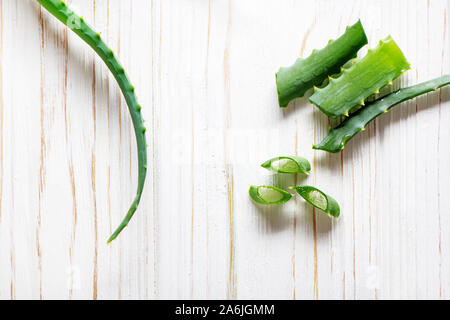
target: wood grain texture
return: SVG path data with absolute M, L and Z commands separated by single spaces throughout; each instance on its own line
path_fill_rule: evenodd
M 450 88 L 445 88 L 399 106 L 370 124 L 365 132 L 356 136 L 340 154 L 327 154 L 310 148 L 326 135 L 330 120 L 304 99 L 297 99 L 285 110 L 278 109 L 274 76 L 278 67 L 289 65 L 300 55 L 305 56 L 341 34 L 346 26 L 361 18 L 371 46 L 390 33 L 412 64 L 412 69 L 393 84 L 396 89 L 450 72 L 450 1 L 446 0 L 320 0 L 316 1 L 278 0 L 76 0 L 66 1 L 94 26 L 118 55 L 136 87 L 148 128 L 149 176 L 137 214 L 123 234 L 109 246 L 105 242 L 126 211 L 135 191 L 137 162 L 133 130 L 126 106 L 112 75 L 84 43 L 31 0 L 0 0 L 0 299 L 121 299 L 206 298 L 329 299 L 450 298 L 450 127 Z M 249 184 L 267 184 L 283 187 L 299 184 L 313 184 L 339 200 L 343 218 L 332 221 L 297 198 L 280 207 L 261 207 L 252 203 L 247 194 Z M 282 154 L 297 154 L 309 158 L 314 168 L 309 176 L 274 175 L 259 167 L 264 160 Z

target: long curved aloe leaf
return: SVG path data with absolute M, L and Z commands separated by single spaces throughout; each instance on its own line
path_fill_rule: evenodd
M 410 65 L 397 45 L 389 35 L 386 39 L 380 41 L 377 47 L 368 51 L 367 55 L 347 69 L 337 78 L 331 78 L 328 85 L 323 88 L 316 88 L 314 93 L 310 98 L 310 102 L 316 105 L 319 109 L 332 118 L 336 118 L 343 115 L 348 116 L 350 110 L 359 105 L 364 105 L 366 99 L 373 94 L 379 92 L 379 90 L 410 68 Z
M 364 130 L 368 123 L 380 115 L 385 113 L 394 106 L 400 103 L 426 93 L 437 90 L 437 89 L 450 84 L 450 74 L 448 74 L 432 80 L 409 87 L 401 89 L 371 103 L 358 111 L 349 118 L 343 121 L 340 125 L 333 129 L 331 129 L 327 136 L 318 145 L 314 145 L 313 148 L 334 153 L 341 151 L 350 139 L 359 132 Z
M 359 21 L 352 26 L 347 28 L 344 34 L 336 40 L 330 40 L 327 46 L 320 50 L 314 50 L 310 56 L 304 59 L 300 58 L 290 67 L 282 67 L 276 74 L 276 81 L 278 94 L 278 98 L 280 107 L 287 107 L 288 103 L 292 100 L 299 97 L 303 97 L 306 91 L 316 86 L 321 85 L 325 79 L 329 76 L 340 72 L 340 68 L 347 62 L 357 56 L 358 50 L 368 43 L 366 35 L 360 21 Z
M 125 217 L 121 223 L 108 240 L 110 242 L 115 239 L 128 224 L 135 212 L 140 201 L 146 176 L 147 166 L 147 156 L 145 131 L 146 131 L 141 114 L 141 106 L 138 102 L 134 90 L 134 86 L 132 86 L 122 66 L 115 56 L 113 52 L 101 38 L 100 34 L 94 31 L 90 26 L 85 23 L 84 19 L 71 10 L 62 0 L 37 0 L 43 7 L 59 20 L 67 26 L 90 46 L 100 57 L 105 63 L 114 76 L 124 96 L 129 109 L 135 132 L 138 151 L 138 183 L 136 196 Z

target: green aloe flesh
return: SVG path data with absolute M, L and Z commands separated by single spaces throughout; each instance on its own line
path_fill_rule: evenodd
M 283 190 L 276 187 L 270 186 L 250 186 L 249 195 L 255 202 L 266 205 L 275 204 L 282 204 L 290 200 L 292 196 L 291 194 Z
M 379 92 L 380 89 L 390 83 L 396 78 L 409 69 L 410 65 L 397 45 L 389 35 L 386 39 L 380 41 L 377 47 L 368 51 L 367 55 L 347 69 L 346 68 L 338 78 L 331 78 L 328 85 L 323 88 L 316 88 L 314 93 L 310 98 L 310 102 L 314 104 L 323 112 L 332 118 L 336 118 L 343 115 L 348 116 L 350 110 L 359 105 L 364 105 L 366 99 L 373 94 Z
M 84 19 L 71 10 L 63 1 L 57 0 L 37 0 L 46 10 L 67 26 L 91 47 L 100 57 L 105 63 L 114 76 L 125 98 L 132 120 L 136 137 L 138 153 L 138 183 L 136 196 L 126 215 L 121 223 L 108 240 L 108 243 L 115 239 L 128 224 L 137 209 L 143 191 L 147 168 L 147 149 L 145 133 L 145 128 L 141 114 L 141 106 L 138 102 L 133 88 L 122 66 L 115 56 L 112 50 L 102 40 L 100 34 L 94 31 L 90 26 L 85 23 Z
M 311 166 L 308 160 L 304 158 L 295 156 L 282 156 L 280 157 L 273 158 L 263 163 L 261 166 L 273 172 L 280 173 L 287 173 L 291 174 L 298 173 L 307 173 L 311 170 Z
M 347 28 L 344 34 L 336 40 L 330 40 L 327 46 L 320 50 L 314 50 L 310 56 L 304 59 L 300 58 L 291 66 L 286 68 L 282 67 L 276 74 L 276 82 L 280 107 L 286 107 L 290 101 L 296 98 L 303 97 L 306 91 L 316 86 L 320 86 L 328 76 L 339 73 L 342 66 L 351 59 L 356 57 L 359 50 L 368 43 L 366 35 L 360 21 L 352 26 Z
M 335 199 L 316 188 L 309 186 L 298 186 L 296 187 L 292 187 L 295 191 L 309 203 L 313 206 L 333 217 L 338 218 L 340 214 L 340 209 L 339 205 Z
M 380 115 L 385 113 L 394 106 L 400 103 L 414 98 L 420 95 L 437 90 L 437 89 L 450 84 L 450 74 L 406 88 L 400 89 L 382 98 L 372 102 L 358 111 L 349 118 L 345 119 L 340 125 L 335 128 L 331 129 L 327 136 L 318 145 L 314 145 L 313 148 L 334 153 L 341 151 L 350 139 L 359 132 L 364 130 L 368 123 Z

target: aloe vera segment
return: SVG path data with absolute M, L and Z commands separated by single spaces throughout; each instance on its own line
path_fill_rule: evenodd
M 311 170 L 311 166 L 308 160 L 304 158 L 295 156 L 283 156 L 279 157 L 273 158 L 269 160 L 260 165 L 263 167 L 273 172 L 280 173 L 288 173 L 292 174 L 297 173 L 307 173 Z
M 367 38 L 360 21 L 359 21 L 352 26 L 347 28 L 344 34 L 336 40 L 330 40 L 327 46 L 320 50 L 314 50 L 310 56 L 304 59 L 300 58 L 290 67 L 282 67 L 276 74 L 276 80 L 279 103 L 280 107 L 286 107 L 290 101 L 296 98 L 303 97 L 306 91 L 316 86 L 321 85 L 325 79 L 329 76 L 340 72 L 340 68 L 347 62 L 356 56 L 360 48 L 367 44 Z
M 138 183 L 135 197 L 127 213 L 120 224 L 110 237 L 108 243 L 115 239 L 128 224 L 136 211 L 142 195 L 147 171 L 147 147 L 145 134 L 146 130 L 141 113 L 142 106 L 138 103 L 134 87 L 131 83 L 124 69 L 112 51 L 102 39 L 100 34 L 91 28 L 84 20 L 73 11 L 62 0 L 37 0 L 46 10 L 68 27 L 93 49 L 105 63 L 115 78 L 122 92 L 128 107 L 134 128 L 136 138 L 138 153 Z
M 341 75 L 337 78 L 330 78 L 329 84 L 323 88 L 316 88 L 314 93 L 309 100 L 328 116 L 335 118 L 343 115 L 348 116 L 350 110 L 359 105 L 364 105 L 367 98 L 373 94 L 378 92 L 383 87 L 391 83 L 396 78 L 406 71 L 410 69 L 410 65 L 397 45 L 389 35 L 386 39 L 380 41 L 377 47 L 368 51 L 367 55 L 347 69 L 344 69 Z
M 414 98 L 420 95 L 437 90 L 437 89 L 450 84 L 450 74 L 439 77 L 435 79 L 412 86 L 398 90 L 388 95 L 369 104 L 355 113 L 355 114 L 343 121 L 340 125 L 335 128 L 331 129 L 327 136 L 318 144 L 313 146 L 314 149 L 322 150 L 333 153 L 341 151 L 349 140 L 359 132 L 364 130 L 369 123 L 377 117 L 387 112 L 391 108 L 400 103 Z
M 333 217 L 338 218 L 340 214 L 340 209 L 339 205 L 335 199 L 318 189 L 314 187 L 308 186 L 297 186 L 291 188 L 294 190 L 309 203 L 316 208 L 317 208 L 324 212 Z
M 275 204 L 282 204 L 290 200 L 292 196 L 291 194 L 279 188 L 271 186 L 250 186 L 249 193 L 250 196 L 255 202 L 266 205 Z

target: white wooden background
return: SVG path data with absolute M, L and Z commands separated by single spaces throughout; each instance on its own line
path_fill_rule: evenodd
M 450 89 L 444 89 L 399 106 L 371 124 L 366 132 L 355 137 L 342 153 L 333 155 L 311 149 L 326 133 L 330 121 L 304 99 L 297 100 L 286 110 L 278 109 L 274 74 L 280 66 L 288 66 L 300 55 L 305 56 L 343 33 L 346 26 L 361 18 L 371 45 L 391 33 L 413 66 L 393 87 L 397 88 L 450 73 L 450 0 L 359 1 L 355 0 L 73 0 L 67 2 L 99 30 L 123 63 L 137 89 L 148 128 L 149 174 L 142 202 L 134 219 L 118 240 L 107 246 L 106 239 L 125 214 L 136 190 L 136 156 L 134 136 L 128 112 L 117 86 L 104 65 L 84 43 L 43 10 L 34 0 L 0 0 L 0 299 L 96 299 L 222 298 L 329 299 L 450 298 Z M 319 187 L 340 201 L 342 218 L 335 222 L 297 199 L 279 207 L 261 208 L 250 202 L 247 191 L 250 184 L 273 184 L 284 187 L 304 183 Z M 314 166 L 309 177 L 275 176 L 258 166 L 273 155 L 305 155 Z

